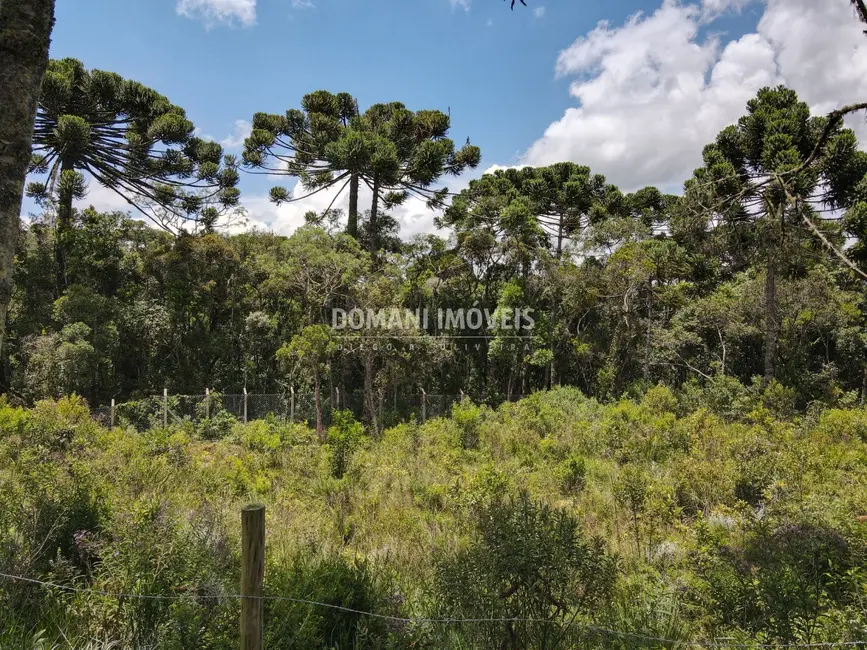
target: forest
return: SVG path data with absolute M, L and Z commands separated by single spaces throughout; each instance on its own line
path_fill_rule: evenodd
M 565 384 L 603 400 L 639 394 L 660 382 L 677 389 L 721 385 L 764 390 L 774 381 L 792 392 L 796 407 L 862 403 L 867 389 L 867 332 L 863 315 L 867 232 L 867 157 L 839 115 L 814 117 L 793 91 L 781 87 L 765 89 L 745 107 L 743 117 L 704 148 L 704 165 L 685 181 L 683 195 L 664 195 L 652 187 L 626 194 L 586 167 L 567 162 L 541 168 L 505 169 L 486 174 L 452 197 L 433 181 L 478 165 L 481 151 L 469 144 L 458 150 L 447 136 L 448 116 L 438 110 L 412 112 L 399 103 L 374 105 L 360 115 L 351 96 L 317 90 L 284 115 L 256 114 L 241 162 L 198 138 L 149 158 L 160 166 L 177 156 L 199 170 L 177 184 L 210 186 L 193 190 L 163 183 L 130 196 L 149 206 L 162 230 L 125 214 L 73 209 L 72 197 L 84 184 L 83 171 L 61 170 L 68 144 L 52 140 L 59 131 L 46 107 L 39 110 L 34 158 L 49 180 L 29 182 L 27 189 L 45 208 L 41 215 L 21 225 L 2 374 L 9 395 L 26 403 L 76 392 L 94 406 L 170 393 L 282 393 L 322 387 L 323 394 L 363 392 L 365 423 L 376 428 L 375 394 L 465 394 L 485 403 Z M 307 224 L 288 237 L 256 230 L 227 235 L 220 226 L 237 215 L 239 169 L 288 169 L 312 193 L 335 184 L 349 187 L 351 212 L 307 213 Z M 484 309 L 488 315 L 516 308 L 533 311 L 534 328 L 519 332 L 493 317 L 480 331 L 462 323 L 390 330 L 380 346 L 364 345 L 364 336 L 384 333 L 363 329 L 352 341 L 334 327 L 333 310 L 435 309 Z M 416 193 L 442 209 L 438 221 L 449 236 L 426 235 L 403 241 L 388 208 Z M 54 61 L 46 78 L 57 87 L 91 92 L 103 73 L 87 72 L 77 61 Z M 94 139 L 75 165 L 128 176 Z M 358 206 L 358 184 L 376 187 L 371 206 Z M 275 202 L 297 199 L 277 185 L 270 192 Z M 168 204 L 148 197 L 163 190 Z
M 391 97 L 366 107 L 346 91 L 313 89 L 282 113 L 255 112 L 240 156 L 200 134 L 184 109 L 151 87 L 72 58 L 47 59 L 52 14 L 20 13 L 46 0 L 0 0 L 0 91 L 9 109 L 0 130 L 0 192 L 0 649 L 231 648 L 238 647 L 239 509 L 254 500 L 268 506 L 265 648 L 593 649 L 858 647 L 867 644 L 867 155 L 851 127 L 867 108 L 857 103 L 818 115 L 787 86 L 764 87 L 702 151 L 702 163 L 674 195 L 652 187 L 625 191 L 580 162 L 481 171 L 484 152 L 470 140 L 453 142 L 449 107 L 411 108 Z M 275 206 L 327 192 L 336 198 L 289 235 L 246 226 L 240 182 L 244 174 L 267 175 Z M 289 396 L 307 395 L 312 409 L 290 419 L 276 409 L 244 418 L 226 408 L 219 395 Z M 26 16 L 46 18 L 42 68 L 2 42 Z M 399 327 L 346 329 L 335 314 L 413 314 L 460 309 L 461 318 L 401 319 Z M 436 233 L 404 237 L 394 210 L 418 198 L 436 213 Z M 201 396 L 214 394 L 192 417 L 161 419 L 151 408 L 158 395 Z M 126 200 L 128 212 L 87 207 L 88 189 L 99 186 Z M 11 125 L 33 99 L 25 147 Z M 121 405 L 109 424 L 94 413 L 111 402 Z M 427 396 L 449 398 L 439 410 L 424 411 Z M 22 195 L 38 205 L 38 214 L 20 215 Z M 509 319 L 515 312 L 533 315 L 523 330 Z M 17 181 L 9 171 L 15 154 L 22 160 Z

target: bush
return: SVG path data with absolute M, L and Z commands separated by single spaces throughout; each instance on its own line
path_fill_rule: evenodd
M 462 401 L 453 405 L 452 410 L 452 419 L 458 427 L 460 431 L 460 444 L 463 449 L 477 449 L 479 442 L 479 434 L 481 426 L 483 410 L 472 402 L 469 398 L 465 397 Z
M 284 560 L 272 563 L 267 574 L 266 594 L 270 596 L 307 600 L 359 611 L 400 616 L 403 599 L 394 582 L 391 571 L 364 560 L 350 560 L 338 554 L 319 554 L 310 546 Z M 265 647 L 289 650 L 330 650 L 338 648 L 363 648 L 372 650 L 401 647 L 403 627 L 378 618 L 367 617 L 355 612 L 298 603 L 272 600 L 266 602 L 265 619 Z
M 701 549 L 697 555 L 697 572 L 702 581 L 704 605 L 712 611 L 719 625 L 746 629 L 758 638 L 791 645 L 825 640 L 822 630 L 823 622 L 833 618 L 834 608 L 843 608 L 859 597 L 857 575 L 852 573 L 855 563 L 851 547 L 842 533 L 824 524 L 810 521 L 775 523 L 754 519 L 748 525 L 742 542 L 728 541 L 725 536 L 703 525 L 698 528 Z M 833 630 L 829 638 L 840 639 L 840 630 Z
M 330 450 L 330 463 L 331 475 L 338 479 L 342 478 L 346 472 L 351 456 L 364 437 L 364 428 L 362 424 L 355 421 L 350 411 L 336 411 L 333 416 L 333 424 L 328 431 L 328 443 Z
M 605 552 L 602 540 L 584 535 L 578 520 L 566 511 L 535 502 L 524 492 L 516 498 L 493 501 L 479 508 L 472 516 L 473 538 L 468 548 L 451 553 L 441 552 L 436 567 L 436 596 L 442 615 L 470 618 L 527 618 L 550 621 L 541 625 L 523 622 L 480 624 L 461 628 L 456 632 L 474 647 L 539 647 L 538 636 L 544 628 L 546 638 L 560 637 L 559 643 L 551 642 L 546 648 L 571 647 L 568 631 L 570 621 L 575 614 L 588 616 L 610 595 L 617 573 L 616 560 Z
M 568 495 L 574 495 L 582 491 L 586 484 L 586 463 L 583 457 L 572 455 L 561 465 L 562 486 L 563 492 Z

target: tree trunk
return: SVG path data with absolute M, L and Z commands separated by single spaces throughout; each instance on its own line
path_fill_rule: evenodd
M 372 428 L 374 435 L 378 435 L 378 427 L 376 407 L 373 388 L 373 357 L 370 353 L 364 357 L 364 409 L 368 422 Z
M 764 385 L 766 386 L 774 379 L 776 362 L 778 330 L 776 295 L 776 261 L 772 258 L 768 264 L 765 288 L 765 311 L 764 318 L 765 322 L 764 357 Z
M 558 223 L 558 228 L 556 250 L 556 258 L 559 262 L 562 256 L 562 250 L 564 235 L 564 227 L 563 218 L 562 214 Z
M 316 422 L 316 429 L 318 437 L 322 442 L 323 436 L 323 424 L 321 400 L 321 378 L 319 372 L 317 371 L 314 378 L 315 384 L 315 400 Z
M 347 233 L 354 238 L 358 239 L 358 205 L 359 183 L 359 176 L 353 173 L 350 177 L 349 194 L 349 211 L 347 229 Z
M 67 274 L 67 252 L 69 236 L 72 227 L 73 205 L 73 195 L 71 191 L 61 191 L 59 195 L 55 247 L 55 259 L 57 279 L 57 295 L 60 296 L 68 285 Z M 61 179 L 63 179 L 64 173 L 69 172 L 74 173 L 74 166 L 69 161 L 63 161 L 61 168 Z
M 865 366 L 862 378 L 862 383 L 860 401 L 861 406 L 867 405 L 867 366 Z
M 652 283 L 649 279 L 647 290 L 647 299 L 646 303 L 647 313 L 647 319 L 644 356 L 643 365 L 643 377 L 645 384 L 645 389 L 649 388 L 650 384 L 650 363 L 652 335 L 652 319 L 653 315 L 652 310 Z
M 369 236 L 370 234 L 369 248 L 371 255 L 374 259 L 378 251 L 378 227 L 379 189 L 379 180 L 377 175 L 374 175 L 373 184 L 373 195 L 371 207 L 369 227 Z
M 2 103 L 0 114 L 0 359 L 2 355 L 8 309 L 12 292 L 13 259 L 18 238 L 21 207 L 24 189 L 24 181 L 31 154 L 31 145 L 38 98 L 47 64 L 51 33 L 54 23 L 54 0 L 0 0 L 0 96 Z

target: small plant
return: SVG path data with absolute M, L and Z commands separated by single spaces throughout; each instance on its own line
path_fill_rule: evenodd
M 649 498 L 650 486 L 650 480 L 646 472 L 640 467 L 630 464 L 623 468 L 615 486 L 615 498 L 619 504 L 625 507 L 628 511 L 637 551 L 641 551 L 641 523 L 644 516 Z
M 224 409 L 220 395 L 212 391 L 207 398 L 196 406 L 197 417 L 196 432 L 203 440 L 218 440 L 228 437 L 231 433 L 233 427 L 238 420 Z
M 562 489 L 565 494 L 572 495 L 579 493 L 586 487 L 586 463 L 583 457 L 573 455 L 566 459 L 561 466 L 562 484 Z
M 328 444 L 330 448 L 330 466 L 332 477 L 339 479 L 345 475 L 352 454 L 364 437 L 364 429 L 362 424 L 354 420 L 351 411 L 336 411 L 333 417 L 334 424 L 328 429 Z
M 437 596 L 442 610 L 460 617 L 546 620 L 547 642 L 540 645 L 539 628 L 530 623 L 510 621 L 476 625 L 461 631 L 467 636 L 468 647 L 505 648 L 545 647 L 549 649 L 575 647 L 568 634 L 570 620 L 581 614 L 588 615 L 611 594 L 617 574 L 616 560 L 605 552 L 602 540 L 585 535 L 578 520 L 569 513 L 532 500 L 525 492 L 515 498 L 493 501 L 477 509 L 472 516 L 474 539 L 468 548 L 440 557 L 436 570 Z
M 482 409 L 476 405 L 468 398 L 464 397 L 462 401 L 453 405 L 452 410 L 452 418 L 459 428 L 460 434 L 460 444 L 463 449 L 477 449 L 479 442 L 479 435 L 482 419 Z

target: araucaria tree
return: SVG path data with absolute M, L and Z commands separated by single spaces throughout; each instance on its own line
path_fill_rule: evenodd
M 867 173 L 867 154 L 858 151 L 854 132 L 842 127 L 842 119 L 811 117 L 809 107 L 799 100 L 794 90 L 764 88 L 748 105 L 748 113 L 735 125 L 724 129 L 704 151 L 704 164 L 686 184 L 685 206 L 693 225 L 704 231 L 708 241 L 720 241 L 719 250 L 726 251 L 725 263 L 738 270 L 755 262 L 764 268 L 764 379 L 766 384 L 775 377 L 780 326 L 777 287 L 780 278 L 797 269 L 810 246 L 825 246 L 834 251 L 832 230 L 826 234 L 816 225 L 819 208 L 841 209 L 852 201 L 857 185 Z
M 349 168 L 336 166 L 326 158 L 326 147 L 339 139 L 352 120 L 358 116 L 357 101 L 347 93 L 334 94 L 320 89 L 303 97 L 300 109 L 288 109 L 284 115 L 257 113 L 253 116 L 251 135 L 245 140 L 244 164 L 257 172 L 272 175 L 286 175 L 299 178 L 305 192 L 298 196 L 291 196 L 287 189 L 279 186 L 272 189 L 271 200 L 278 204 L 303 198 L 335 186 L 340 186 L 340 193 L 349 185 L 349 215 L 347 232 L 355 238 L 358 232 L 358 206 L 359 174 L 353 162 L 348 160 Z
M 57 205 L 57 266 L 59 286 L 65 286 L 66 240 L 72 224 L 74 199 L 84 196 L 86 189 L 86 174 L 121 196 L 164 228 L 169 229 L 163 218 L 158 217 L 153 208 L 158 207 L 182 220 L 200 220 L 211 226 L 216 221 L 220 209 L 237 205 L 239 197 L 237 164 L 233 156 L 224 156 L 221 145 L 193 136 L 194 126 L 182 109 L 157 92 L 137 82 L 100 70 L 87 71 L 79 60 L 67 59 L 50 61 L 43 81 L 34 131 L 31 173 L 48 173 L 48 181 L 29 183 L 27 193 L 40 200 L 52 199 Z
M 0 4 L 0 95 L 2 106 L 0 113 L 0 359 L 2 355 L 8 309 L 12 291 L 13 260 L 19 231 L 19 222 L 26 170 L 29 161 L 34 118 L 41 81 L 47 65 L 50 38 L 54 23 L 54 0 L 3 0 Z
M 448 194 L 447 189 L 431 190 L 431 186 L 444 175 L 458 175 L 468 168 L 475 168 L 480 162 L 480 150 L 468 142 L 459 151 L 447 136 L 451 118 L 439 111 L 409 111 L 402 103 L 376 104 L 360 115 L 355 99 L 346 93 L 334 94 L 318 90 L 304 97 L 301 110 L 291 109 L 284 116 L 259 113 L 253 117 L 253 131 L 245 143 L 244 163 L 252 168 L 269 174 L 286 175 L 299 178 L 304 193 L 293 197 L 285 187 L 273 187 L 270 198 L 277 204 L 298 200 L 329 188 L 338 187 L 332 205 L 349 186 L 349 216 L 347 232 L 358 238 L 358 190 L 363 182 L 373 194 L 369 216 L 370 249 L 373 254 L 379 249 L 377 221 L 380 209 L 398 205 L 413 195 L 423 198 L 432 206 L 441 206 Z

